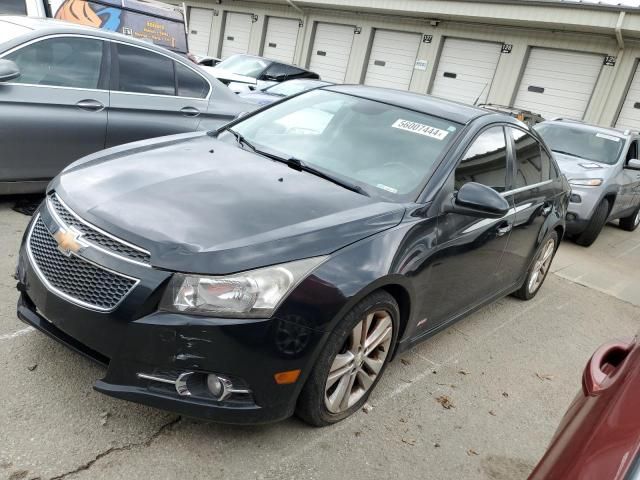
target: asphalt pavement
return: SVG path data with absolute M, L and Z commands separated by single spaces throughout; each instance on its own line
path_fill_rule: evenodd
M 629 233 L 608 225 L 594 246 L 586 249 L 564 241 L 558 253 L 551 273 L 538 296 L 528 303 L 507 297 L 483 309 L 393 361 L 370 400 L 370 408 L 333 427 L 315 430 L 294 418 L 277 424 L 257 427 L 224 426 L 187 419 L 166 412 L 110 398 L 92 391 L 93 382 L 103 376 L 104 370 L 21 323 L 14 314 L 17 295 L 13 275 L 19 243 L 29 217 L 12 210 L 13 201 L 0 200 L 0 438 L 0 479 L 230 479 L 421 479 L 525 479 L 542 454 L 569 403 L 580 388 L 581 373 L 592 351 L 609 339 L 634 335 L 640 328 L 640 232 Z

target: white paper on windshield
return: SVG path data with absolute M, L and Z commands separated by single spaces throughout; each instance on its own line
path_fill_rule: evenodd
M 618 137 L 606 134 L 601 133 L 597 133 L 596 136 L 596 137 L 606 139 L 611 141 L 620 142 L 621 139 Z
M 441 141 L 441 140 L 445 139 L 449 132 L 442 130 L 438 128 L 416 122 L 409 121 L 402 119 L 398 119 L 393 123 L 392 127 L 414 133 L 430 137 Z
M 376 187 L 391 193 L 396 194 L 398 193 L 398 190 L 392 187 L 382 184 L 377 184 Z

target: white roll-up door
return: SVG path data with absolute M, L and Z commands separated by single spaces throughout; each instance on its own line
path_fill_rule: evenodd
M 640 63 L 635 72 L 631 83 L 628 90 L 616 123 L 616 128 L 630 129 L 638 131 L 640 130 Z
M 354 26 L 343 25 L 324 23 L 318 23 L 316 29 L 314 41 L 310 58 L 309 69 L 319 74 L 322 79 L 331 82 L 340 83 L 344 82 L 352 47 L 354 35 Z
M 587 108 L 603 64 L 603 55 L 570 51 L 539 48 L 533 47 L 531 51 L 514 102 L 514 106 L 532 111 L 540 114 L 547 119 L 556 117 L 560 117 L 581 120 Z
M 189 17 L 189 46 L 190 52 L 199 55 L 208 55 L 209 46 L 211 35 L 211 31 L 213 19 L 213 10 L 200 8 L 191 7 Z
M 438 64 L 431 94 L 438 97 L 470 104 L 479 103 L 485 103 L 491 88 L 501 53 L 501 44 L 496 43 L 454 38 L 446 38 L 443 45 Z
M 286 63 L 293 63 L 300 27 L 300 20 L 296 19 L 289 19 L 273 17 L 268 17 L 263 52 L 264 57 Z
M 407 91 L 410 85 L 421 40 L 421 34 L 382 30 L 376 30 L 372 45 L 364 83 L 366 85 L 398 89 Z
M 248 52 L 252 25 L 253 25 L 251 15 L 231 12 L 226 13 L 221 55 L 223 59 L 235 54 L 243 54 Z

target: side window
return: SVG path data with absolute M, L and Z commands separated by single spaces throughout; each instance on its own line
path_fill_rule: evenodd
M 118 55 L 118 63 L 119 71 L 116 90 L 121 91 L 137 93 L 169 95 L 175 95 L 174 61 L 169 58 L 144 49 L 122 44 L 116 44 Z
M 549 170 L 550 178 L 552 179 L 556 179 L 561 176 L 556 165 L 554 161 L 552 161 L 548 154 L 546 150 L 541 146 L 541 153 L 543 164 L 545 163 L 545 162 L 549 164 Z
M 264 74 L 265 78 L 272 78 L 274 79 L 278 77 L 285 76 L 289 78 L 295 76 L 299 75 L 302 70 L 291 66 L 278 63 L 274 63 L 266 70 Z
M 209 92 L 209 84 L 199 75 L 190 69 L 181 64 L 176 62 L 177 89 L 178 95 L 182 97 L 205 98 Z
M 636 140 L 631 143 L 631 144 L 627 153 L 626 160 L 626 162 L 633 159 L 639 159 L 638 152 L 638 141 Z
M 21 75 L 15 83 L 93 89 L 98 89 L 102 58 L 103 42 L 99 40 L 77 37 L 59 37 L 39 41 L 26 46 L 8 55 L 4 58 L 15 62 L 20 69 Z
M 455 172 L 455 189 L 459 190 L 465 183 L 476 182 L 490 187 L 499 192 L 504 192 L 507 187 L 507 149 L 503 126 L 496 126 L 488 129 L 481 133 L 472 143 Z
M 517 168 L 516 173 L 516 179 L 514 188 L 520 188 L 546 181 L 551 178 L 550 167 L 550 160 L 543 148 L 535 138 L 529 134 L 519 129 L 509 128 L 512 133 L 515 144 L 515 151 Z

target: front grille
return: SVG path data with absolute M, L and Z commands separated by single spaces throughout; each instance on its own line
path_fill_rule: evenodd
M 109 271 L 74 255 L 68 257 L 59 250 L 57 243 L 40 218 L 37 218 L 32 228 L 28 242 L 29 250 L 38 272 L 42 278 L 51 288 L 55 292 L 75 303 L 101 311 L 109 311 L 115 308 L 136 285 L 136 280 Z
M 49 206 L 53 208 L 53 212 L 64 224 L 77 230 L 83 235 L 83 240 L 98 246 L 126 259 L 149 265 L 150 263 L 150 257 L 149 253 L 132 247 L 98 231 L 77 218 L 59 199 L 55 193 L 49 196 Z

